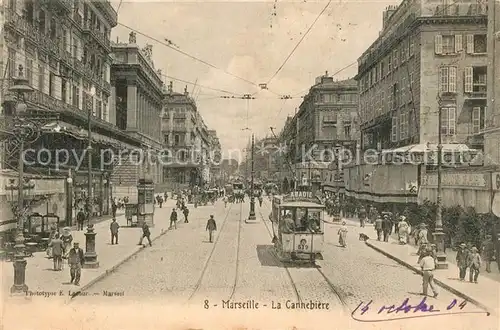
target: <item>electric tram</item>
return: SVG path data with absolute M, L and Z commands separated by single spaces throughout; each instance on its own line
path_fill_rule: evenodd
M 245 189 L 244 183 L 238 180 L 233 182 L 232 183 L 233 199 L 235 203 L 239 198 L 243 198 L 245 192 L 244 188 Z
M 259 197 L 263 195 L 263 186 L 262 182 L 258 181 L 254 182 L 254 189 L 253 194 L 255 197 Z
M 273 225 L 273 243 L 277 254 L 281 261 L 290 262 L 314 262 L 320 255 L 323 249 L 324 241 L 324 215 L 325 207 L 318 198 L 310 191 L 294 191 L 287 195 L 274 197 L 272 203 L 272 213 L 269 215 Z

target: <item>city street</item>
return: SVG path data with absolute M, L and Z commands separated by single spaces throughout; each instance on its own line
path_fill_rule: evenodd
M 259 310 L 271 313 L 283 313 L 294 312 L 297 318 L 308 318 L 337 317 L 343 312 L 351 314 L 361 302 L 367 303 L 372 300 L 370 308 L 363 316 L 359 311 L 352 314 L 352 318 L 364 321 L 370 321 L 411 316 L 403 313 L 392 315 L 378 313 L 381 306 L 400 305 L 407 298 L 413 307 L 421 301 L 421 277 L 371 249 L 358 239 L 359 229 L 353 226 L 349 226 L 348 248 L 337 247 L 337 225 L 325 224 L 325 244 L 324 260 L 317 261 L 317 267 L 284 267 L 274 256 L 271 244 L 271 223 L 267 219 L 270 204 L 264 203 L 262 208 L 256 207 L 258 223 L 244 223 L 249 211 L 248 204 L 230 204 L 226 210 L 220 201 L 214 206 L 199 207 L 195 212 L 206 213 L 206 217 L 200 216 L 170 235 L 159 238 L 153 248 L 144 250 L 107 277 L 89 289 L 90 295 L 78 297 L 72 301 L 71 306 L 99 306 L 100 310 L 103 304 L 125 307 L 138 302 L 176 306 L 192 307 L 202 314 L 206 307 L 212 315 L 232 308 L 231 304 L 223 302 L 251 302 L 242 310 L 233 310 L 234 315 L 262 315 L 248 310 L 251 304 L 260 303 Z M 494 317 L 485 318 L 485 313 L 471 304 L 463 304 L 461 299 L 440 288 L 438 299 L 428 298 L 427 302 L 443 312 L 450 308 L 450 312 L 479 312 L 452 318 L 447 317 L 414 319 L 410 324 L 406 319 L 404 325 L 421 326 L 438 321 L 445 321 L 448 328 L 462 329 L 476 320 L 492 320 L 491 329 L 495 329 Z M 292 303 L 300 301 L 305 303 L 310 301 L 328 304 L 328 309 L 308 311 L 308 317 L 300 311 L 289 309 Z M 216 216 L 218 229 L 214 243 L 209 243 L 205 225 L 210 213 Z M 92 294 L 105 291 L 122 291 L 124 296 L 108 298 Z M 455 308 L 450 307 L 455 298 L 456 304 Z

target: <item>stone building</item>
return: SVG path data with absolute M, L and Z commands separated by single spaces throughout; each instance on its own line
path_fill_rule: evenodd
M 217 135 L 216 130 L 209 130 L 208 132 L 210 139 L 210 181 L 209 179 L 211 185 L 219 185 L 219 186 L 223 184 L 222 179 L 221 165 L 222 159 L 222 153 L 220 141 Z
M 344 149 L 354 150 L 358 136 L 358 101 L 357 82 L 352 79 L 336 81 L 326 73 L 316 79 L 316 83 L 310 89 L 293 118 L 288 119 L 280 136 L 280 142 L 287 146 L 288 154 L 284 158 L 291 164 L 296 177 L 294 180 L 290 173 L 284 178 L 289 186 L 292 181 L 299 180 L 309 182 L 314 171 L 319 171 L 323 182 L 327 184 L 329 178 L 337 168 L 331 166 L 337 158 L 338 151 Z M 327 191 L 330 186 L 326 186 Z
M 194 100 L 189 94 L 186 87 L 183 93 L 178 93 L 173 91 L 173 85 L 171 81 L 164 97 L 161 124 L 161 132 L 164 144 L 167 150 L 163 164 L 164 166 L 163 187 L 168 190 L 177 189 L 184 189 L 196 186 L 203 186 L 210 183 L 211 145 L 211 140 L 207 126 L 206 126 Z
M 155 70 L 152 55 L 152 45 L 146 45 L 143 49 L 138 46 L 135 34 L 131 32 L 127 43 L 112 43 L 113 57 L 113 63 L 111 69 L 111 101 L 110 122 L 120 129 L 141 142 L 139 147 L 115 159 L 115 170 L 113 174 L 114 189 L 116 195 L 127 195 L 134 194 L 139 178 L 151 178 L 156 185 L 162 181 L 162 165 L 156 158 L 162 148 L 161 124 L 160 119 L 164 89 L 164 85 L 161 78 L 161 70 Z
M 8 89 L 13 83 L 13 79 L 21 72 L 35 91 L 25 94 L 28 115 L 35 119 L 40 129 L 38 141 L 25 145 L 29 166 L 25 166 L 26 176 L 33 178 L 35 186 L 32 192 L 43 192 L 42 208 L 46 208 L 46 212 L 55 213 L 64 221 L 70 222 L 76 208 L 81 207 L 89 194 L 86 149 L 88 145 L 88 127 L 90 118 L 92 153 L 91 179 L 95 214 L 105 214 L 109 212 L 110 175 L 112 168 L 107 161 L 101 162 L 100 153 L 104 149 L 117 150 L 122 145 L 134 146 L 139 142 L 116 127 L 110 120 L 111 107 L 109 99 L 111 94 L 110 75 L 111 58 L 110 31 L 117 23 L 117 13 L 108 1 L 59 1 L 3 0 L 1 6 L 2 26 L 0 30 L 0 68 L 6 79 L 0 80 L 0 102 L 2 106 L 2 122 L 6 123 L 14 108 L 10 108 Z M 3 154 L 2 166 L 6 171 L 18 169 L 17 152 Z M 38 187 L 51 178 L 61 183 L 65 191 L 61 196 L 60 187 L 52 191 Z M 12 215 L 2 199 L 1 219 L 11 219 Z M 60 151 L 57 155 L 55 150 L 66 150 L 69 154 Z M 32 196 L 35 201 L 40 196 Z
M 438 138 L 441 133 L 445 158 L 453 159 L 455 166 L 467 165 L 473 157 L 474 149 L 483 149 L 483 140 L 480 133 L 484 127 L 487 85 L 486 26 L 486 5 L 464 1 L 457 1 L 448 5 L 419 1 L 404 1 L 398 6 L 389 6 L 383 13 L 383 26 L 379 36 L 358 60 L 358 73 L 361 140 L 361 152 L 371 149 L 371 161 L 358 164 L 345 171 L 347 194 L 354 197 L 379 202 L 416 202 L 419 186 L 422 171 L 435 171 Z

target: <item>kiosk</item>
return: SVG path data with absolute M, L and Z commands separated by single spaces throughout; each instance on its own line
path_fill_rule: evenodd
M 154 184 L 152 179 L 139 179 L 138 186 L 137 185 L 138 193 L 137 218 L 137 226 L 142 227 L 143 223 L 146 222 L 150 228 L 154 227 Z

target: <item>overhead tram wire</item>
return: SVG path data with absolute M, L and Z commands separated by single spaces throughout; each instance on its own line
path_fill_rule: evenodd
M 266 83 L 266 85 L 269 85 L 272 80 L 276 77 L 286 64 L 291 57 L 292 57 L 294 53 L 315 25 L 319 19 L 324 13 L 329 6 L 333 0 L 329 0 L 328 2 L 322 10 L 318 15 L 311 25 L 306 31 L 298 42 L 289 54 L 285 59 L 281 65 Z M 255 95 L 261 91 L 259 91 L 254 94 Z
M 245 82 L 254 86 L 260 88 L 259 84 L 256 83 L 249 80 L 236 75 L 228 71 L 218 67 L 210 63 L 179 49 L 176 48 L 163 41 L 129 26 L 125 24 L 118 22 L 117 24 L 130 30 L 135 32 L 160 44 L 181 54 L 212 68 L 223 72 L 228 75 Z

